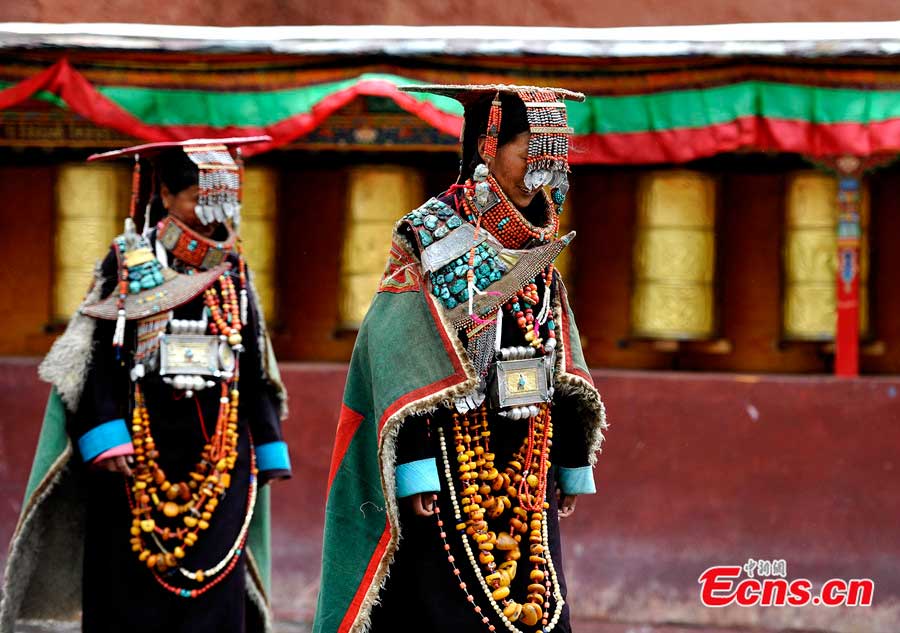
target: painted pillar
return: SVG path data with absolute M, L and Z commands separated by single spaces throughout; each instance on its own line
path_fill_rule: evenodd
M 835 374 L 839 376 L 856 376 L 859 372 L 859 312 L 861 223 L 860 218 L 860 161 L 854 157 L 846 156 L 837 161 L 839 179 L 838 196 L 838 208 L 837 243 L 838 261 L 836 297 L 837 314 Z

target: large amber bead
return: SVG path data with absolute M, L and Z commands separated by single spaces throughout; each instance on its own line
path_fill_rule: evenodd
M 520 619 L 521 622 L 527 626 L 534 626 L 541 618 L 543 614 L 542 609 L 537 604 L 528 603 L 522 606 L 522 613 Z

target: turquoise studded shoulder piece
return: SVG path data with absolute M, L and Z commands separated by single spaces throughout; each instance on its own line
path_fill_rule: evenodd
M 453 208 L 437 199 L 433 198 L 402 218 L 408 223 L 418 242 L 423 269 L 428 275 L 431 285 L 431 291 L 448 310 L 468 301 L 468 290 L 467 275 L 470 265 L 470 255 L 474 247 L 472 263 L 473 280 L 477 288 L 482 291 L 501 279 L 507 267 L 500 257 L 500 244 L 495 242 L 484 228 L 476 234 L 475 228 L 469 223 Z
M 407 221 L 411 226 L 422 252 L 437 241 L 441 240 L 465 223 L 462 217 L 451 207 L 435 198 L 431 198 L 425 204 L 404 216 L 403 220 Z

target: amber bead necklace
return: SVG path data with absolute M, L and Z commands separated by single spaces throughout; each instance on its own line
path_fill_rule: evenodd
M 557 626 L 564 604 L 555 567 L 549 552 L 549 538 L 546 517 L 547 502 L 536 493 L 526 492 L 533 504 L 537 500 L 540 510 L 532 513 L 530 524 L 527 513 L 519 504 L 512 508 L 514 514 L 510 519 L 510 533 L 493 534 L 484 519 L 484 496 L 479 500 L 479 494 L 463 495 L 458 502 L 444 431 L 439 426 L 438 430 L 446 480 L 458 532 L 470 563 L 491 606 L 506 628 L 513 633 L 523 633 L 514 623 L 531 627 L 540 625 L 540 630 L 548 632 Z M 462 438 L 464 450 L 459 450 L 460 443 L 457 439 L 457 462 L 460 466 L 462 493 L 471 492 L 473 480 L 491 472 L 482 467 L 474 479 L 468 473 L 479 470 L 478 459 L 472 460 L 475 455 L 472 424 L 466 425 L 467 414 L 454 420 L 454 434 Z M 528 602 L 521 604 L 510 598 L 509 587 L 516 574 L 521 535 L 529 530 L 529 560 L 534 566 L 529 576 Z M 523 447 L 513 458 L 504 473 L 498 473 L 495 481 L 518 483 L 516 478 L 528 478 L 521 469 Z M 460 573 L 450 549 L 439 508 L 435 506 L 438 525 L 451 568 L 458 578 Z M 460 587 L 490 632 L 496 630 L 469 591 L 465 582 L 460 581 Z M 506 560 L 497 567 L 491 551 L 504 551 Z M 508 486 L 507 495 L 515 498 L 519 494 L 515 486 Z M 469 541 L 476 542 L 480 548 L 477 560 Z M 489 464 L 491 455 L 485 450 L 484 467 Z M 500 489 L 502 484 L 495 483 L 490 487 Z M 466 448 L 465 441 L 467 434 L 471 442 Z M 477 492 L 483 492 L 485 479 Z M 504 503 L 499 496 L 494 503 Z M 482 425 L 481 434 L 488 432 Z M 485 569 L 485 574 L 481 570 L 479 562 Z
M 236 565 L 246 537 L 247 519 L 235 544 L 221 563 L 208 570 L 187 571 L 180 566 L 187 550 L 196 543 L 201 532 L 207 530 L 220 499 L 231 485 L 231 475 L 237 459 L 239 396 L 239 354 L 236 353 L 234 373 L 222 381 L 218 414 L 214 431 L 203 448 L 199 463 L 190 471 L 187 481 L 171 482 L 157 462 L 159 455 L 151 430 L 150 418 L 139 382 L 135 384 L 132 420 L 132 434 L 136 463 L 128 490 L 132 510 L 131 547 L 164 587 L 183 597 L 197 597 L 221 579 Z M 241 344 L 240 306 L 231 275 L 227 270 L 218 280 L 219 293 L 212 287 L 204 292 L 206 306 L 211 316 L 210 331 L 227 338 L 227 342 L 239 353 Z M 226 573 L 199 590 L 180 589 L 166 584 L 159 575 L 177 567 L 184 576 L 199 583 L 225 569 Z M 251 470 L 251 488 L 248 494 L 248 516 L 252 511 L 252 502 L 256 493 L 254 460 Z M 159 550 L 155 552 L 149 547 L 145 537 L 155 542 Z

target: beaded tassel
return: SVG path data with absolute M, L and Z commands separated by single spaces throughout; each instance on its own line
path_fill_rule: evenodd
M 486 133 L 486 139 L 484 147 L 484 159 L 495 159 L 498 147 L 498 141 L 501 124 L 502 114 L 502 107 L 499 90 L 492 101 L 489 113 L 488 123 Z
M 132 176 L 132 186 L 129 211 L 129 218 L 133 218 L 135 217 L 138 200 L 140 189 L 140 163 L 139 154 L 135 154 L 134 157 L 135 161 Z

